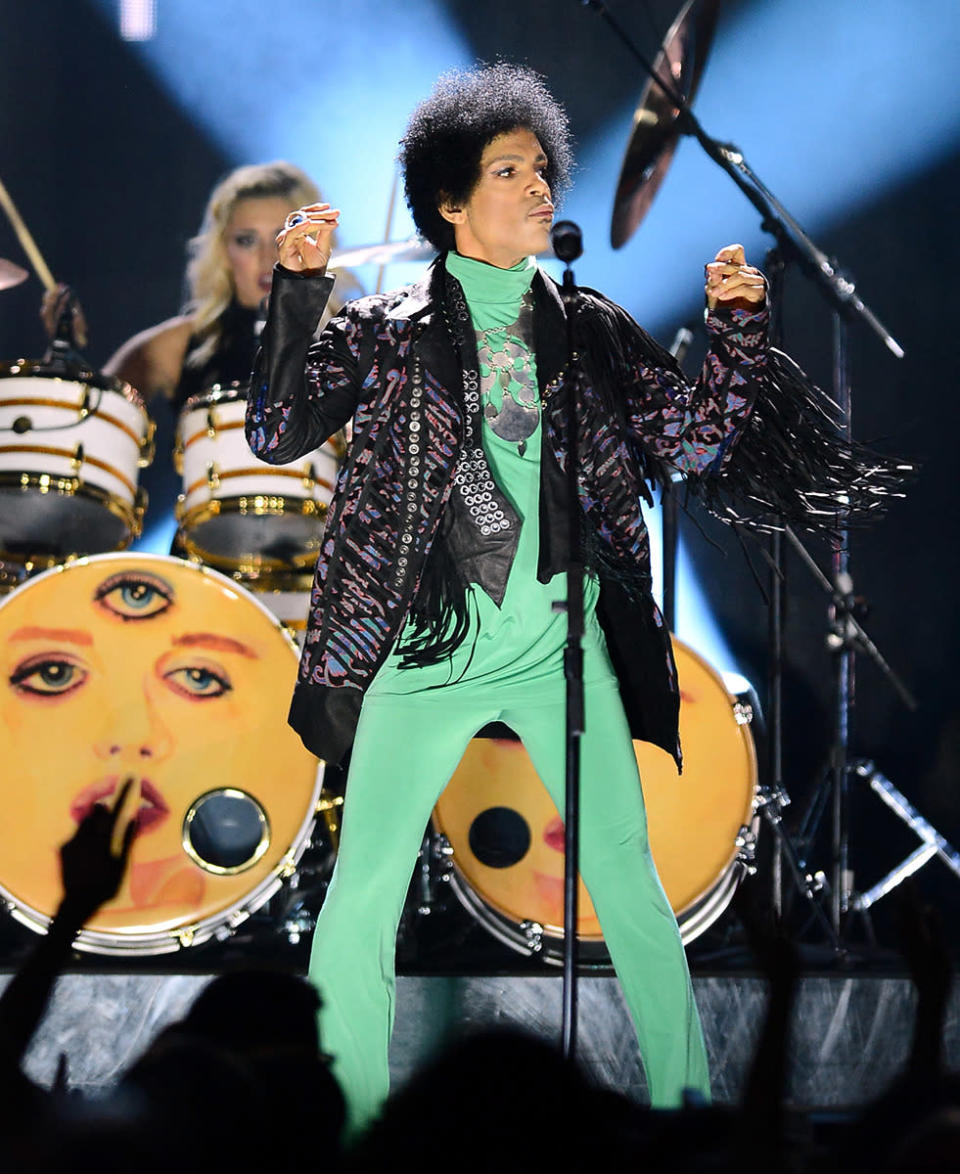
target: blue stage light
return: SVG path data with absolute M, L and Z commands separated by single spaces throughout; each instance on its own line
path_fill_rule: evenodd
M 960 90 L 955 79 L 960 52 L 960 7 L 955 0 L 921 0 L 906 6 L 899 0 L 873 0 L 869 5 L 833 0 L 765 0 L 740 9 L 720 25 L 693 111 L 707 132 L 718 139 L 735 141 L 754 170 L 798 221 L 814 236 L 955 150 L 960 140 Z M 694 141 L 682 141 L 651 210 L 626 246 L 617 253 L 608 243 L 613 196 L 634 113 L 625 108 L 583 151 L 576 185 L 565 211 L 584 228 L 585 254 L 579 265 L 583 280 L 605 290 L 654 332 L 687 315 L 699 304 L 702 266 L 724 244 L 741 240 L 753 262 L 760 263 L 772 240 L 761 232 L 758 214 L 734 184 Z M 624 52 L 622 68 L 636 70 L 638 99 L 645 80 Z
M 233 0 L 229 5 L 182 0 L 162 0 L 154 38 L 133 45 L 185 111 L 208 132 L 237 164 L 284 157 L 304 168 L 318 182 L 325 196 L 343 210 L 341 244 L 363 244 L 383 238 L 398 142 L 411 108 L 429 92 L 440 72 L 472 64 L 472 55 L 436 0 L 354 0 L 346 7 L 292 0 L 275 0 L 267 6 L 255 0 Z M 392 235 L 401 239 L 414 231 L 400 195 Z M 114 20 L 116 0 L 95 0 Z M 157 161 L 161 171 L 176 166 L 176 157 Z

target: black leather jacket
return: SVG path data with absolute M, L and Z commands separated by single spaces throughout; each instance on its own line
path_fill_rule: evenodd
M 330 506 L 312 594 L 310 620 L 289 720 L 311 751 L 337 762 L 351 743 L 365 689 L 390 652 L 418 594 L 427 557 L 441 527 L 459 563 L 497 599 L 513 558 L 511 543 L 458 521 L 462 486 L 488 477 L 484 459 L 477 464 L 480 429 L 476 350 L 462 291 L 439 259 L 421 282 L 411 287 L 350 302 L 314 344 L 311 337 L 334 282 L 278 269 L 247 406 L 247 438 L 255 454 L 269 462 L 288 461 L 314 448 L 352 419 L 353 437 Z M 669 637 L 650 593 L 649 545 L 641 507 L 654 466 L 666 463 L 698 475 L 724 466 L 765 382 L 767 311 L 709 313 L 711 348 L 698 381 L 689 386 L 671 358 L 624 311 L 592 291 L 585 291 L 577 322 L 583 370 L 577 397 L 580 458 L 579 497 L 602 585 L 598 607 L 634 736 L 657 743 L 680 762 L 677 728 L 679 699 Z M 541 463 L 539 579 L 544 582 L 567 567 L 565 428 L 570 390 L 560 379 L 566 356 L 565 310 L 556 284 L 541 273 L 534 278 L 534 335 L 544 434 Z

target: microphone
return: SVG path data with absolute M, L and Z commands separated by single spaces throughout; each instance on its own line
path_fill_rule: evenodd
M 551 230 L 551 243 L 556 257 L 567 265 L 581 256 L 583 250 L 582 243 L 582 234 L 578 224 L 569 220 L 562 220 L 555 223 Z

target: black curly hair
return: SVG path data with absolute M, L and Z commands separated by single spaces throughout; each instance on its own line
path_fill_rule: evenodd
M 404 172 L 406 200 L 420 235 L 441 251 L 455 248 L 454 227 L 441 216 L 437 205 L 445 198 L 455 203 L 466 201 L 479 181 L 482 151 L 497 136 L 520 127 L 529 130 L 537 137 L 547 157 L 546 177 L 555 200 L 568 188 L 573 161 L 570 132 L 566 113 L 547 89 L 542 77 L 527 67 L 500 62 L 468 71 L 454 71 L 441 76 L 432 94 L 414 110 L 400 144 L 399 159 Z

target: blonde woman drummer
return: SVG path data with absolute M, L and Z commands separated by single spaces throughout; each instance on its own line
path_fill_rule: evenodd
M 320 199 L 316 185 L 302 170 L 285 161 L 239 167 L 219 183 L 210 195 L 200 232 L 190 243 L 186 275 L 190 296 L 184 313 L 139 333 L 122 345 L 106 364 L 106 371 L 134 385 L 149 400 L 161 394 L 179 409 L 189 396 L 217 384 L 247 381 L 255 349 L 259 306 L 270 291 L 276 252 L 275 238 L 291 208 Z
M 240 167 L 229 173 L 211 192 L 199 232 L 189 243 L 186 281 L 189 293 L 183 312 L 133 336 L 112 355 L 103 371 L 130 384 L 143 395 L 157 424 L 157 461 L 140 476 L 151 502 L 148 517 L 159 518 L 170 513 L 181 486 L 166 453 L 172 449 L 175 419 L 188 399 L 217 385 L 247 384 L 252 366 L 260 323 L 259 307 L 269 293 L 277 254 L 275 239 L 291 209 L 320 200 L 319 188 L 303 170 L 284 160 Z M 42 316 L 51 337 L 71 291 L 62 287 L 44 297 Z M 77 306 L 81 333 L 86 333 L 81 313 Z

